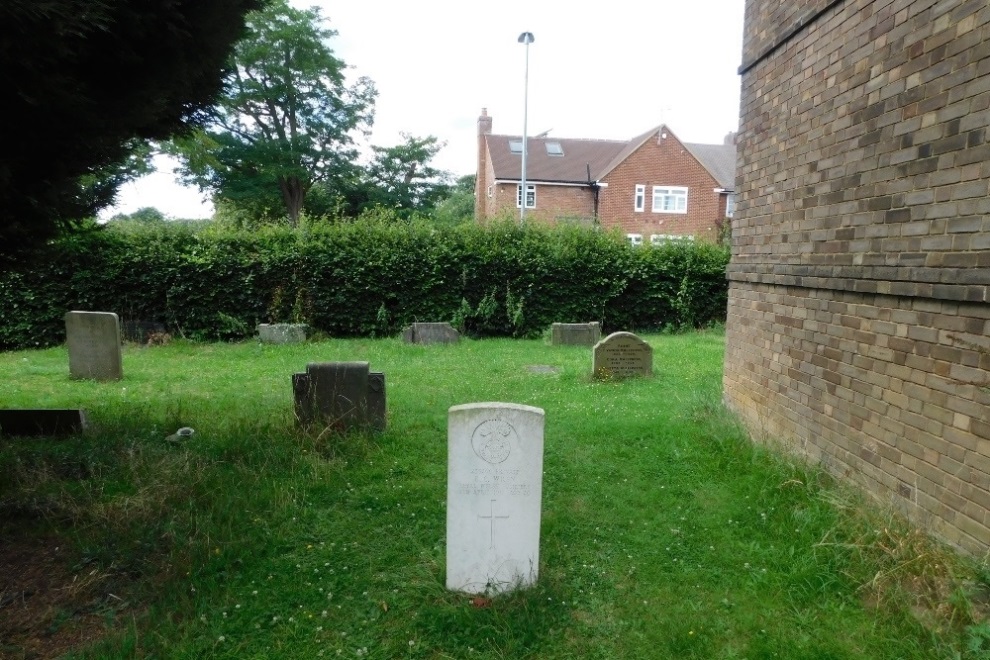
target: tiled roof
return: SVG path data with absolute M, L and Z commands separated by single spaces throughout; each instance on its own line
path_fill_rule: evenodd
M 528 142 L 527 165 L 527 179 L 533 181 L 585 183 L 589 181 L 589 167 L 591 181 L 597 180 L 601 172 L 628 143 L 624 141 L 529 137 Z M 490 135 L 486 137 L 496 180 L 517 180 L 521 179 L 521 153 L 511 153 L 509 141 L 521 142 L 521 136 Z M 563 156 L 549 156 L 545 143 L 558 143 L 562 148 Z
M 684 143 L 684 147 L 689 150 L 702 165 L 706 168 L 725 190 L 734 191 L 735 187 L 736 155 L 737 155 L 736 145 L 732 144 L 726 145 L 719 145 Z
M 641 146 L 644 142 L 665 127 L 661 125 L 627 141 L 533 137 L 528 138 L 527 180 L 569 183 L 585 183 L 601 179 Z M 683 144 L 726 190 L 734 190 L 736 149 L 735 145 L 686 144 Z M 496 135 L 488 134 L 486 138 L 496 180 L 519 180 L 521 176 L 521 153 L 511 151 L 510 142 L 521 143 L 521 136 Z M 549 155 L 546 143 L 558 143 L 563 151 L 563 156 Z

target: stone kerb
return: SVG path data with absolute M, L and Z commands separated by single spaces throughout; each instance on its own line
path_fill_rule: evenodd
M 292 375 L 295 415 L 300 425 L 305 426 L 318 423 L 341 432 L 356 429 L 384 432 L 386 425 L 386 393 L 384 373 L 370 371 L 369 362 L 308 363 L 306 372 Z
M 449 590 L 478 594 L 494 594 L 532 585 L 538 579 L 545 413 L 542 409 L 513 403 L 488 402 L 452 406 L 448 412 L 448 461 L 446 555 L 446 585 Z
M 653 375 L 652 354 L 652 347 L 633 333 L 625 332 L 615 332 L 596 344 L 593 349 L 593 364 L 592 373 L 595 378 L 602 379 L 623 379 L 633 377 L 647 377 Z
M 279 323 L 275 324 L 259 324 L 257 328 L 259 341 L 266 343 L 280 344 L 293 343 L 301 343 L 306 341 L 308 329 L 307 324 L 298 324 Z
M 403 329 L 402 336 L 403 341 L 407 343 L 426 344 L 442 344 L 457 343 L 460 338 L 459 332 L 446 322 L 434 322 L 428 323 L 416 322 Z
M 601 338 L 601 326 L 599 322 L 591 322 L 589 323 L 553 323 L 551 327 L 551 345 L 575 345 L 593 347 Z
M 71 311 L 65 314 L 66 338 L 68 348 L 70 377 L 77 379 L 91 379 L 103 381 L 121 380 L 122 374 L 121 333 L 118 315 L 110 312 Z

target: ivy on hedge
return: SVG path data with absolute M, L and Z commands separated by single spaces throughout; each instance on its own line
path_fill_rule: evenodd
M 367 219 L 351 223 L 318 223 L 296 230 L 278 226 L 247 233 L 213 228 L 202 231 L 160 223 L 144 228 L 112 224 L 63 239 L 0 274 L 0 349 L 39 347 L 64 342 L 63 314 L 70 310 L 114 311 L 123 319 L 163 323 L 172 334 L 199 340 L 230 340 L 251 336 L 260 322 L 301 322 L 332 336 L 391 336 L 413 321 L 450 321 L 472 336 L 538 337 L 552 322 L 601 321 L 604 329 L 649 331 L 706 326 L 726 319 L 728 249 L 713 244 L 677 242 L 656 246 L 629 246 L 620 235 L 582 227 L 548 227 L 507 222 L 485 226 L 439 227 L 425 223 L 397 223 Z

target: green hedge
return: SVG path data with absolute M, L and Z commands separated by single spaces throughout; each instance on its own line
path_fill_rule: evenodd
M 368 221 L 317 225 L 300 230 L 272 228 L 250 233 L 165 225 L 94 228 L 59 241 L 0 274 L 0 350 L 44 346 L 64 342 L 63 314 L 69 310 L 114 311 L 123 319 L 163 323 L 172 334 L 201 340 L 236 339 L 252 335 L 258 322 L 303 322 L 331 336 L 389 336 L 413 321 L 450 321 L 472 336 L 537 336 L 553 322 L 601 321 L 605 331 L 700 327 L 725 320 L 727 291 L 725 271 L 729 256 L 726 249 L 708 244 L 672 243 L 660 246 L 630 247 L 620 235 L 578 227 L 519 226 L 511 223 L 446 228 L 427 225 Z

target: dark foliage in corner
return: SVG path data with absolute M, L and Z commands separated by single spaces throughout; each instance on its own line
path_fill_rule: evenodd
M 112 202 L 124 164 L 143 140 L 162 140 L 198 122 L 220 92 L 227 55 L 243 30 L 245 13 L 262 5 L 261 0 L 230 0 L 158 2 L 139 0 L 12 0 L 0 5 L 0 76 L 5 84 L 4 120 L 0 135 L 4 156 L 0 163 L 0 254 L 11 254 L 41 242 Z

